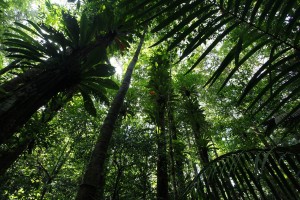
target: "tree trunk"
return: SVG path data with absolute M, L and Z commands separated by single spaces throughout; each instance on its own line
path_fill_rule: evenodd
M 0 144 L 2 144 L 6 141 L 27 122 L 30 118 L 40 107 L 44 105 L 56 94 L 61 91 L 61 87 L 64 76 L 60 74 L 60 70 L 53 72 L 45 72 L 37 75 L 36 79 L 30 83 L 20 88 L 10 96 L 1 102 L 0 117 Z
M 175 196 L 175 200 L 178 199 L 186 199 L 186 198 L 182 196 L 181 191 L 185 188 L 184 179 L 183 166 L 184 168 L 183 153 L 183 148 L 179 147 L 181 146 L 175 146 L 174 148 L 173 142 L 178 140 L 177 134 L 177 130 L 175 125 L 173 113 L 172 111 L 169 111 L 168 117 L 169 119 L 169 126 L 171 134 L 171 136 L 170 136 L 172 141 L 169 143 L 171 143 L 170 148 L 172 145 L 174 153 L 173 154 L 173 165 L 172 169 L 175 179 L 175 184 L 174 188 Z
M 165 106 L 160 106 L 159 105 L 160 109 L 158 112 L 158 116 L 159 120 L 158 125 L 158 133 L 157 150 L 158 154 L 157 167 L 157 200 L 167 200 L 168 198 L 168 168 L 166 140 L 165 125 Z
M 133 70 L 138 58 L 142 45 L 144 41 L 144 35 L 140 38 L 140 42 L 132 60 L 131 61 L 127 69 L 121 86 L 113 101 L 106 117 L 102 126 L 100 130 L 99 138 L 96 144 L 92 153 L 91 159 L 88 165 L 81 184 L 78 191 L 77 195 L 76 200 L 90 200 L 97 199 L 97 194 L 99 190 L 103 189 L 104 185 L 100 183 L 105 183 L 100 179 L 103 179 L 104 167 L 107 152 L 109 145 L 113 132 L 115 123 L 125 98 L 125 96 L 129 87 Z

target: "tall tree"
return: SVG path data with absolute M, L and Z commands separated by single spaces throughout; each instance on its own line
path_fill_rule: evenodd
M 109 145 L 113 132 L 115 124 L 123 103 L 128 89 L 131 81 L 131 77 L 135 66 L 138 60 L 138 56 L 139 56 L 144 39 L 145 33 L 140 37 L 140 42 L 132 59 L 128 66 L 121 86 L 112 102 L 107 115 L 100 130 L 98 140 L 92 153 L 91 159 L 86 169 L 82 182 L 78 191 L 76 199 L 78 200 L 95 199 L 98 191 L 103 189 L 103 180 L 104 165 Z

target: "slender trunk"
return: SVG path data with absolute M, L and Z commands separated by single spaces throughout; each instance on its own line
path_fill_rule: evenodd
M 160 109 L 158 115 L 159 120 L 158 129 L 158 140 L 157 145 L 158 147 L 157 152 L 158 150 L 157 170 L 157 199 L 160 200 L 167 200 L 168 198 L 168 168 L 166 140 L 165 123 L 165 110 L 164 106 L 160 106 Z
M 69 145 L 67 144 L 64 149 L 59 159 L 58 160 L 56 165 L 51 173 L 52 174 L 47 173 L 49 176 L 42 189 L 41 194 L 40 200 L 43 200 L 48 190 L 49 185 L 50 185 L 57 176 L 63 165 L 64 165 L 68 158 L 71 151 L 67 151 L 65 156 L 64 156 L 66 148 Z
M 176 170 L 174 154 L 173 140 L 172 135 L 171 129 L 170 127 L 169 140 L 169 147 L 170 145 L 169 149 L 171 150 L 169 150 L 171 165 L 171 173 L 173 188 L 173 192 L 174 200 L 177 200 L 178 198 L 177 182 L 176 175 Z M 169 126 L 171 126 L 170 123 Z
M 128 67 L 124 78 L 121 86 L 113 101 L 106 117 L 102 126 L 100 130 L 99 138 L 96 144 L 92 153 L 91 159 L 88 165 L 81 184 L 78 191 L 77 195 L 76 200 L 92 200 L 97 198 L 97 194 L 99 190 L 103 189 L 103 185 L 104 181 L 102 181 L 103 177 L 104 167 L 106 156 L 109 145 L 113 132 L 115 123 L 129 87 L 133 70 L 138 58 L 144 39 L 144 35 L 140 38 L 140 42 L 135 54 Z
M 173 155 L 174 154 L 173 165 L 172 169 L 174 174 L 173 176 L 175 177 L 175 185 L 176 189 L 174 189 L 176 193 L 175 194 L 175 200 L 178 199 L 185 199 L 185 197 L 181 196 L 181 192 L 180 192 L 185 186 L 184 182 L 184 178 L 183 167 L 184 167 L 183 162 L 183 148 L 180 146 L 174 146 L 172 141 L 176 141 L 178 140 L 177 134 L 177 130 L 175 125 L 174 118 L 172 111 L 170 111 L 168 116 L 170 125 L 171 137 L 172 140 L 171 143 L 174 151 Z M 179 144 L 178 144 L 176 145 L 181 145 Z
M 115 180 L 114 189 L 112 197 L 112 200 L 117 200 L 119 195 L 119 189 L 120 191 L 119 185 L 121 178 L 122 177 L 124 168 L 122 167 L 118 167 L 117 176 Z

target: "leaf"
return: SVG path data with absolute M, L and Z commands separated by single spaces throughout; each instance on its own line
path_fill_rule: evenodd
M 187 72 L 185 74 L 189 73 L 192 70 L 200 63 L 213 48 L 228 34 L 233 30 L 239 25 L 239 22 L 238 22 L 236 23 L 235 23 L 225 30 L 222 34 L 218 35 L 218 36 L 206 50 Z M 210 82 L 212 78 L 206 83 L 206 85 Z
M 30 36 L 26 33 L 19 29 L 12 27 L 9 28 L 14 31 L 20 35 L 19 38 L 26 40 L 26 41 L 36 43 L 36 41 Z
M 203 16 L 195 22 L 189 27 L 181 33 L 178 37 L 174 38 L 174 39 L 169 46 L 167 51 L 169 51 L 176 47 L 179 43 L 185 39 L 187 35 L 188 35 L 207 19 L 219 11 L 217 10 L 213 10 L 207 13 L 207 14 Z
M 203 11 L 207 10 L 213 5 L 207 5 L 209 6 L 205 6 L 197 11 L 189 15 L 185 18 L 177 25 L 170 31 L 166 34 L 158 41 L 154 44 L 150 46 L 152 47 L 155 46 L 166 40 L 171 37 L 177 32 L 178 32 L 183 29 L 183 27 L 187 26 L 191 20 L 192 21 L 195 18 L 203 13 Z
M 36 36 L 40 37 L 41 35 L 36 32 L 27 26 L 23 24 L 18 22 L 15 22 L 13 23 L 20 27 L 26 30 Z
M 87 61 L 82 65 L 86 68 L 89 68 L 103 61 L 105 61 L 106 56 L 107 57 L 106 53 L 106 49 L 100 46 L 99 46 L 95 48 L 90 51 L 87 55 Z
M 102 86 L 102 85 L 92 82 L 86 82 L 82 81 L 79 86 L 79 88 L 85 88 L 83 89 L 89 93 L 87 94 L 89 94 L 93 95 L 95 99 L 99 102 L 104 102 L 107 106 L 109 103 L 109 101 L 105 94 L 106 92 L 106 91 Z
M 94 65 L 91 69 L 87 69 L 89 70 L 83 73 L 83 77 L 105 77 L 112 76 L 115 72 L 115 68 L 113 66 L 105 64 L 96 64 L 98 65 Z
M 254 0 L 246 0 L 245 6 L 242 13 L 241 18 L 242 20 L 246 17 L 248 12 L 249 12 L 251 7 L 250 7 L 253 1 Z
M 218 92 L 220 92 L 226 85 L 233 75 L 240 67 L 243 63 L 247 60 L 256 52 L 270 42 L 272 40 L 266 40 L 264 41 L 251 49 L 238 63 L 231 71 L 225 80 L 222 84 Z M 249 44 L 251 44 L 250 42 Z M 245 48 L 245 45 L 244 46 Z
M 168 18 L 166 19 L 155 27 L 155 28 L 152 29 L 152 32 L 157 32 L 168 25 L 181 16 L 187 14 L 185 13 L 191 10 L 191 9 L 195 7 L 199 4 L 203 2 L 199 1 L 194 1 L 193 3 L 189 4 L 187 4 L 180 9 L 180 10 L 176 12 Z
M 14 53 L 24 54 L 25 55 L 34 57 L 39 58 L 43 56 L 42 54 L 37 51 L 29 49 L 15 48 L 11 47 L 9 48 L 5 48 L 4 50 L 8 52 L 13 54 Z
M 79 44 L 79 39 L 80 29 L 76 19 L 74 17 L 67 13 L 63 12 L 62 17 L 63 15 L 63 21 L 66 28 L 66 31 L 69 37 L 74 45 L 75 49 Z
M 299 62 L 295 63 L 295 64 L 288 66 L 285 67 L 283 71 L 276 76 L 265 86 L 251 103 L 250 106 L 248 106 L 247 110 L 250 110 L 262 97 L 268 90 L 270 90 L 275 83 L 279 82 L 279 80 L 289 73 L 291 69 L 292 69 L 298 65 L 300 64 Z M 257 113 L 266 105 L 283 90 L 286 88 L 288 88 L 287 86 L 300 78 L 300 74 L 297 74 L 297 75 L 293 77 L 286 81 L 284 77 L 284 80 L 281 81 L 285 81 L 279 88 L 278 87 L 274 93 L 273 91 L 272 98 L 270 98 L 262 104 L 261 105 L 257 111 L 254 113 Z
M 298 97 L 300 93 L 300 86 L 298 87 L 296 87 L 287 97 L 282 100 L 281 101 L 273 110 L 268 116 L 269 117 L 266 117 L 265 121 L 271 117 L 273 117 L 271 116 L 275 113 L 284 105 L 292 98 L 295 96 Z
M 87 44 L 88 43 L 90 38 L 91 38 L 90 31 L 91 27 L 89 25 L 88 19 L 85 13 L 83 12 L 82 16 L 81 14 L 80 27 L 80 37 L 79 46 L 83 46 Z
M 119 87 L 114 81 L 110 79 L 106 79 L 95 77 L 86 77 L 88 78 L 84 78 L 83 81 L 93 82 L 97 84 L 99 84 L 104 87 L 109 89 L 118 90 L 119 88 Z
M 228 23 L 232 20 L 233 20 L 233 17 L 225 18 L 225 20 L 223 16 L 219 16 L 211 23 L 209 24 L 213 24 L 213 25 L 210 25 L 206 28 L 201 30 L 198 34 L 190 43 L 183 52 L 179 60 L 181 61 L 184 58 L 188 55 L 199 46 L 212 36 L 212 34 L 215 34 L 220 28 Z M 217 26 L 213 26 L 215 23 L 216 25 Z M 220 41 L 222 39 L 221 37 Z M 217 44 L 216 42 L 215 46 Z M 210 52 L 209 50 L 208 54 Z M 211 26 L 213 27 L 210 27 Z
M 256 15 L 260 7 L 260 5 L 265 1 L 263 0 L 257 0 L 255 5 L 251 13 L 250 22 L 250 23 L 254 23 L 253 22 L 256 17 Z
M 80 92 L 83 98 L 84 107 L 87 112 L 91 115 L 95 117 L 97 116 L 97 112 L 95 108 L 92 100 L 88 94 L 83 90 L 80 90 Z
M 8 46 L 22 48 L 26 49 L 33 52 L 37 54 L 39 54 L 41 53 L 37 50 L 41 50 L 40 48 L 32 44 L 21 40 L 15 39 L 7 39 L 2 43 Z M 41 55 L 42 57 L 42 54 Z
M 285 19 L 286 19 L 288 15 L 292 10 L 294 7 L 294 3 L 295 5 L 296 1 L 288 1 L 287 0 L 286 5 L 282 10 L 282 11 L 280 15 L 276 20 L 277 21 L 276 28 L 276 33 L 280 33 L 278 32 L 282 31 L 282 25 L 285 23 L 283 23 Z
M 281 51 L 275 55 L 270 58 L 264 65 L 260 67 L 258 71 L 255 73 L 248 83 L 243 92 L 241 96 L 238 101 L 238 104 L 240 104 L 245 97 L 249 92 L 252 89 L 258 84 L 258 82 L 270 72 L 272 68 L 270 67 L 268 68 L 275 59 L 282 55 L 287 51 L 290 49 L 288 48 Z M 285 63 L 286 62 L 294 57 L 293 55 L 290 55 L 278 61 L 277 64 L 273 64 L 272 67 L 276 66 L 276 65 Z M 266 71 L 263 70 L 267 69 Z
M 235 51 L 235 57 L 234 55 L 235 62 L 235 66 L 238 66 L 239 62 L 239 58 L 240 54 L 243 49 L 243 37 L 240 37 L 236 46 Z
M 271 12 L 269 9 L 268 18 L 268 19 L 266 23 L 267 24 L 266 29 L 268 30 L 272 28 L 272 24 L 274 24 L 274 19 L 281 6 L 281 5 L 285 2 L 281 0 L 277 0 L 271 10 Z

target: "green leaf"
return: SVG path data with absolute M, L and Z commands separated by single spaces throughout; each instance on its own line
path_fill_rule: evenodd
M 18 53 L 34 57 L 38 58 L 43 57 L 43 55 L 37 51 L 31 49 L 15 48 L 11 47 L 9 48 L 5 48 L 4 50 L 10 53 Z
M 231 71 L 225 80 L 222 84 L 219 90 L 219 92 L 224 88 L 233 75 L 240 67 L 243 63 L 247 60 L 256 52 L 270 42 L 272 40 L 266 40 L 264 41 L 251 49 L 238 63 Z M 244 46 L 245 48 L 245 45 Z
M 81 17 L 80 24 L 80 37 L 79 46 L 85 46 L 89 41 L 91 37 L 90 31 L 91 27 L 89 25 L 88 19 L 85 13 L 83 13 Z
M 30 36 L 26 33 L 19 29 L 12 27 L 9 28 L 14 31 L 20 35 L 21 36 L 17 38 L 23 39 L 29 42 L 36 43 L 36 41 Z
M 88 78 L 84 78 L 83 81 L 93 82 L 97 84 L 99 84 L 104 87 L 109 89 L 118 90 L 119 88 L 119 87 L 114 81 L 110 79 L 106 79 L 95 77 L 86 77 Z
M 89 94 L 93 95 L 95 99 L 99 102 L 104 102 L 107 106 L 109 103 L 109 101 L 105 94 L 106 92 L 105 88 L 101 87 L 103 86 L 99 84 L 94 82 L 87 82 L 82 81 L 79 86 L 80 88 L 84 88 Z
M 295 1 L 288 1 L 287 0 L 286 5 L 282 10 L 281 14 L 280 15 L 276 20 L 277 21 L 276 28 L 276 33 L 280 33 L 278 32 L 282 31 L 282 27 L 284 23 L 284 21 L 288 16 L 290 12 L 291 12 L 294 7 L 294 4 L 297 2 Z
M 209 25 L 207 28 L 201 30 L 201 31 L 190 43 L 186 48 L 182 54 L 179 60 L 181 60 L 191 53 L 194 50 L 203 43 L 207 40 L 214 34 L 223 26 L 230 22 L 230 21 L 234 19 L 233 17 L 225 18 L 223 16 L 219 16 L 210 24 L 213 24 L 211 28 Z M 210 49 L 210 50 L 203 53 L 204 54 L 206 54 L 199 62 L 216 46 L 221 39 L 226 36 L 229 32 L 235 28 L 236 27 L 232 28 L 234 26 L 231 26 L 231 27 L 223 32 L 225 34 L 222 34 L 214 40 L 217 43 L 213 42 L 211 46 L 209 46 L 207 50 Z M 214 24 L 218 24 L 215 26 L 213 26 Z M 216 23 L 219 22 L 220 20 L 220 23 Z
M 242 20 L 246 17 L 248 12 L 249 12 L 251 7 L 250 7 L 253 1 L 254 0 L 246 0 L 246 1 L 242 14 L 241 18 Z
M 39 36 L 42 36 L 27 26 L 18 22 L 15 22 L 16 25 L 26 30 L 34 35 L 41 37 Z
M 283 78 L 284 83 L 278 88 L 276 90 L 272 95 L 272 98 L 270 98 L 262 104 L 261 104 L 259 108 L 255 113 L 257 113 L 266 105 L 283 90 L 286 88 L 288 88 L 287 86 L 293 83 L 299 79 L 300 78 L 300 74 L 298 74 L 295 76 L 286 80 L 287 79 L 283 76 L 286 75 L 292 70 L 292 69 L 300 64 L 300 62 L 298 62 L 294 64 L 289 66 L 284 67 L 284 70 L 276 76 L 271 80 L 269 82 L 259 93 L 256 97 L 251 103 L 249 107 L 248 105 L 247 111 L 251 109 L 262 97 L 263 95 L 267 93 L 267 91 L 272 89 L 273 85 L 275 85 L 275 83 L 279 82 L 279 80 Z
M 269 30 L 271 29 L 273 24 L 274 24 L 274 18 L 275 18 L 277 13 L 278 13 L 280 8 L 284 2 L 285 1 L 279 0 L 277 0 L 271 10 L 271 12 L 269 9 L 267 24 L 266 29 Z
M 83 90 L 80 90 L 80 92 L 83 98 L 84 106 L 85 110 L 91 115 L 95 117 L 97 116 L 97 112 L 95 107 L 94 106 L 93 102 L 89 95 Z
M 207 19 L 219 11 L 217 10 L 213 10 L 207 13 L 207 14 L 203 16 L 195 22 L 189 27 L 185 30 L 177 37 L 172 42 L 169 46 L 167 51 L 169 51 L 176 47 L 179 43 L 185 39 L 187 35 L 188 35 L 200 25 Z
M 84 68 L 89 68 L 101 62 L 105 61 L 106 57 L 107 57 L 106 53 L 106 49 L 100 46 L 99 46 L 95 48 L 90 51 L 87 55 L 87 61 L 83 64 Z
M 292 91 L 287 97 L 282 100 L 281 101 L 272 111 L 265 120 L 271 118 L 273 115 L 275 113 L 284 105 L 291 99 L 295 96 L 298 97 L 299 97 L 300 91 L 300 86 L 298 87 L 297 87 L 293 90 Z
M 238 22 L 236 23 L 235 23 L 225 30 L 222 34 L 218 35 L 218 36 L 206 50 L 200 57 L 186 73 L 186 74 L 188 73 L 196 67 L 206 56 L 223 38 L 233 30 L 239 25 L 239 22 Z M 206 85 L 210 82 L 213 77 L 206 83 Z
M 69 37 L 73 43 L 75 48 L 79 45 L 79 39 L 80 29 L 76 19 L 74 17 L 67 13 L 63 12 L 63 21 L 66 28 L 66 31 Z
M 255 5 L 251 13 L 251 14 L 250 22 L 253 23 L 254 19 L 255 21 L 256 15 L 261 5 L 264 1 L 265 0 L 257 0 Z
M 261 14 L 258 20 L 258 26 L 262 26 L 261 25 L 265 19 L 270 10 L 275 2 L 274 0 L 268 0 L 268 1 L 264 7 L 262 12 L 261 13 Z
M 268 66 L 270 66 L 272 62 L 289 50 L 289 48 L 288 48 L 281 51 L 275 55 L 271 57 L 270 58 L 264 65 L 260 67 L 258 71 L 256 72 L 248 83 L 243 92 L 241 96 L 238 101 L 238 104 L 240 104 L 245 97 L 249 92 L 252 89 L 257 85 L 259 81 L 267 75 L 272 69 L 273 67 L 278 65 L 283 64 L 293 58 L 294 58 L 294 55 L 291 55 L 284 58 L 280 60 L 275 64 L 272 64 L 272 66 L 268 68 Z M 265 70 L 266 69 L 268 70 Z
M 192 21 L 195 18 L 203 13 L 203 11 L 207 10 L 213 5 L 207 5 L 209 6 L 205 6 L 202 8 L 193 13 L 192 13 L 185 18 L 177 25 L 170 31 L 166 34 L 157 42 L 150 47 L 152 47 L 157 45 L 171 37 L 174 36 L 175 33 L 178 32 L 183 29 L 183 27 L 187 26 L 191 20 Z
M 151 31 L 153 32 L 157 32 L 165 27 L 181 16 L 187 14 L 185 13 L 191 10 L 191 9 L 196 7 L 199 4 L 203 2 L 201 1 L 194 1 L 193 3 L 189 4 L 187 4 L 184 6 L 178 11 L 173 14 L 168 18 L 166 19 L 158 25 Z
M 38 47 L 32 44 L 21 40 L 15 39 L 6 39 L 3 44 L 4 44 L 11 47 L 23 48 L 36 53 L 37 54 L 41 54 L 42 57 L 42 54 L 37 50 L 41 50 L 40 47 Z
M 115 68 L 113 66 L 105 64 L 96 64 L 98 65 L 94 65 L 94 66 L 83 73 L 83 77 L 105 77 L 112 76 L 115 72 Z

